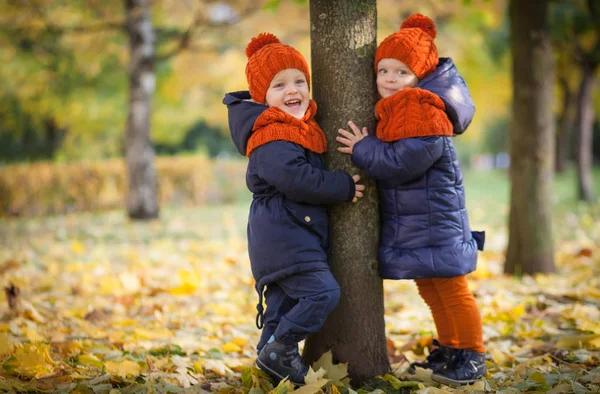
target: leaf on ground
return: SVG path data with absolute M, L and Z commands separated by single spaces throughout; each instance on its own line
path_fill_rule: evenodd
M 320 368 L 316 373 L 313 369 L 311 365 L 305 379 L 305 384 L 310 384 L 322 378 L 323 378 L 327 371 L 322 368 Z
M 348 376 L 348 363 L 333 364 L 333 358 L 331 349 L 323 354 L 322 354 L 320 358 L 312 364 L 312 368 L 318 370 L 322 368 L 326 371 L 325 375 L 323 377 L 334 381 L 334 383 L 343 383 L 340 385 L 347 385 L 347 382 L 344 382 Z
M 120 362 L 116 361 L 107 361 L 105 364 L 106 371 L 112 374 L 124 377 L 127 377 L 127 375 L 139 375 L 141 371 L 141 366 L 137 363 L 133 361 L 129 360 L 124 360 Z
M 16 360 L 16 366 L 15 371 L 26 377 L 39 379 L 54 373 L 55 363 L 50 356 L 50 349 L 48 345 L 41 343 L 37 343 L 33 344 L 24 344 L 16 349 L 17 350 L 13 354 Z
M 293 391 L 293 393 L 298 394 L 310 394 L 321 393 L 322 391 L 321 389 L 331 380 L 327 379 L 323 379 L 323 378 L 314 381 L 309 384 L 304 385 Z

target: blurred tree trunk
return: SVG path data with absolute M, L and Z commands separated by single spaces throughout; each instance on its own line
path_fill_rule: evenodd
M 569 86 L 567 78 L 561 77 L 563 78 L 559 78 L 559 85 L 563 93 L 563 100 L 562 111 L 559 118 L 559 130 L 556 137 L 556 146 L 555 169 L 556 173 L 564 173 L 568 163 L 572 158 L 571 152 L 573 147 L 571 143 L 573 133 L 571 131 L 574 125 L 572 114 L 572 110 L 574 103 L 574 95 Z
M 129 39 L 130 62 L 129 69 L 129 103 L 125 142 L 126 159 L 129 181 L 127 200 L 127 211 L 130 218 L 137 219 L 150 219 L 158 217 L 159 209 L 157 199 L 157 180 L 153 162 L 154 158 L 154 150 L 150 140 L 151 101 L 155 86 L 154 63 L 154 48 L 155 40 L 150 11 L 150 0 L 125 0 L 126 16 L 126 26 Z
M 510 169 L 511 185 L 511 203 L 509 223 L 509 242 L 504 272 L 516 275 L 555 271 L 551 225 L 553 158 L 554 151 L 553 86 L 553 53 L 549 35 L 548 12 L 548 0 L 511 0 L 510 5 L 513 95 L 513 123 L 511 129 L 511 165 Z
M 320 332 L 307 339 L 303 357 L 310 363 L 316 360 L 325 352 L 332 348 L 334 360 L 349 363 L 349 375 L 355 385 L 389 371 L 385 336 L 382 280 L 378 274 L 377 254 L 379 227 L 378 199 L 374 181 L 364 179 L 368 191 L 358 204 L 346 204 L 332 208 L 332 252 L 329 257 L 332 271 L 341 287 L 341 299 L 339 305 L 329 317 Z M 324 0 L 310 0 L 310 6 L 313 95 L 319 106 L 317 121 L 327 134 L 329 150 L 326 158 L 328 169 L 341 169 L 355 175 L 359 172 L 352 164 L 347 156 L 336 151 L 338 144 L 335 140 L 339 127 L 348 129 L 347 122 L 352 120 L 361 127 L 366 126 L 373 133 L 375 128 L 373 108 L 376 100 L 373 61 L 376 44 L 376 0 L 361 1 L 357 0 L 334 1 Z
M 578 92 L 577 103 L 576 130 L 577 136 L 576 141 L 577 147 L 576 151 L 577 161 L 578 196 L 581 201 L 591 202 L 595 200 L 592 178 L 593 150 L 593 125 L 595 117 L 593 99 L 593 89 L 595 82 L 595 73 L 597 66 L 588 61 L 584 61 L 582 68 L 582 78 Z

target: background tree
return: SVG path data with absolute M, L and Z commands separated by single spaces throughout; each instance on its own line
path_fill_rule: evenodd
M 159 208 L 157 198 L 157 182 L 156 173 L 153 165 L 154 155 L 154 149 L 150 140 L 150 120 L 152 96 L 155 88 L 154 61 L 154 44 L 155 39 L 150 10 L 150 0 L 125 0 L 126 18 L 126 25 L 129 41 L 130 64 L 129 69 L 129 96 L 128 115 L 125 136 L 125 147 L 128 176 L 127 212 L 130 218 L 139 219 L 149 219 L 158 217 Z
M 305 345 L 304 356 L 309 363 L 314 361 L 331 348 L 334 358 L 341 362 L 349 362 L 349 373 L 354 386 L 368 379 L 386 373 L 389 369 L 385 336 L 382 281 L 378 274 L 377 253 L 379 227 L 377 194 L 374 181 L 365 179 L 368 193 L 357 205 L 347 204 L 334 208 L 331 214 L 332 224 L 332 252 L 330 256 L 331 270 L 341 286 L 341 297 L 339 305 L 329 317 L 320 332 L 308 338 Z M 375 87 L 373 73 L 373 60 L 376 47 L 376 0 L 349 0 L 343 1 L 312 0 L 310 6 L 313 95 L 319 106 L 318 122 L 326 132 L 329 146 L 329 152 L 326 159 L 328 168 L 345 170 L 351 174 L 357 173 L 347 156 L 337 152 L 335 137 L 339 128 L 347 126 L 347 121 L 352 120 L 374 132 L 373 108 L 375 103 Z
M 577 175 L 578 181 L 577 186 L 579 199 L 585 201 L 593 201 L 595 198 L 591 173 L 593 161 L 593 127 L 595 116 L 593 91 L 595 84 L 597 71 L 600 66 L 600 4 L 594 0 L 577 0 L 573 1 L 558 1 L 551 5 L 553 41 L 558 57 L 560 86 L 563 93 L 563 110 L 558 151 L 560 155 L 557 162 L 560 168 L 564 153 L 564 146 L 567 141 L 569 132 L 562 127 L 573 127 L 575 132 L 573 133 L 576 159 Z M 572 101 L 576 105 L 574 121 L 570 112 L 570 105 Z M 573 78 L 578 78 L 573 84 Z M 570 86 L 577 86 L 574 90 Z
M 553 250 L 551 214 L 554 142 L 553 95 L 553 55 L 549 32 L 548 0 L 533 0 L 525 2 L 517 0 L 511 0 L 509 7 L 511 26 L 512 74 L 513 82 L 513 121 L 510 133 L 511 161 L 510 171 L 511 187 L 509 227 L 509 241 L 505 269 L 505 273 L 518 274 L 531 274 L 537 272 L 551 272 L 555 270 Z

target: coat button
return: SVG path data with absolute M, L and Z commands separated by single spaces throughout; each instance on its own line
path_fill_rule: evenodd
M 305 220 L 308 224 L 311 220 L 310 216 L 305 216 L 304 220 Z

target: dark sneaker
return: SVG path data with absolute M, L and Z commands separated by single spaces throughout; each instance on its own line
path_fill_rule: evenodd
M 299 354 L 297 344 L 293 345 L 285 345 L 276 341 L 273 341 L 266 344 L 260 352 L 256 361 L 258 367 L 280 381 L 289 376 L 290 381 L 297 385 L 304 385 L 304 379 L 308 372 L 308 368 L 304 363 Z
M 435 372 L 436 371 L 444 366 L 450 359 L 452 348 L 445 346 L 441 345 L 438 341 L 434 339 L 432 344 L 436 346 L 435 350 L 434 348 L 427 357 L 425 361 L 421 362 L 414 362 L 410 364 L 408 371 L 411 375 L 416 373 L 416 366 L 425 369 L 429 369 Z
M 443 367 L 434 372 L 431 376 L 432 380 L 451 386 L 459 386 L 473 383 L 486 376 L 485 353 L 481 353 L 462 349 L 451 349 L 451 357 L 449 362 Z

